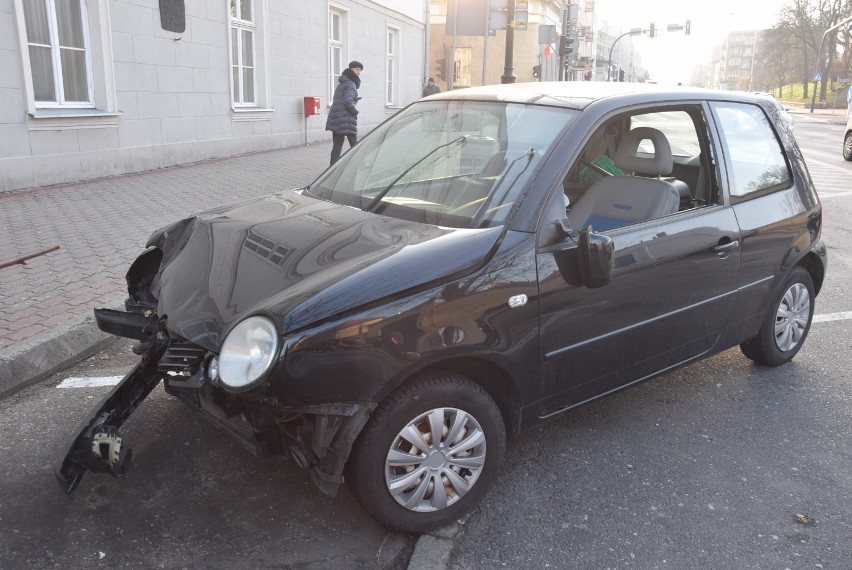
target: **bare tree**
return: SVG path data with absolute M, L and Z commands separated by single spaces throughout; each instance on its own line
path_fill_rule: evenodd
M 793 0 L 790 4 L 786 5 L 780 13 L 780 19 L 774 28 L 789 37 L 791 44 L 795 45 L 799 54 L 800 69 L 799 69 L 805 98 L 807 98 L 811 79 L 811 62 L 815 61 L 820 39 L 815 38 L 819 9 L 814 5 L 821 0 Z
M 825 101 L 828 87 L 828 77 L 833 69 L 838 56 L 838 45 L 847 45 L 839 42 L 849 42 L 848 33 L 838 39 L 838 30 L 827 35 L 825 46 L 822 52 L 823 61 L 817 62 L 816 69 L 814 67 L 825 32 L 852 13 L 852 0 L 794 0 L 782 9 L 779 21 L 775 28 L 790 35 L 797 45 L 801 55 L 801 75 L 805 98 L 808 97 L 809 84 L 813 73 L 819 69 L 825 71 L 820 88 L 820 100 Z M 848 57 L 844 69 L 848 69 Z
M 789 64 L 791 53 L 797 53 L 796 47 L 787 31 L 777 25 L 764 33 L 762 38 L 761 47 L 755 55 L 755 82 L 765 90 L 770 91 L 778 87 L 782 90 L 778 94 L 779 98 L 783 97 L 783 86 L 791 81 L 795 76 Z

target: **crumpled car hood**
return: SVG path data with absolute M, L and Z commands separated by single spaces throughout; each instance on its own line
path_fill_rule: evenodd
M 188 218 L 154 233 L 148 243 L 163 250 L 158 286 L 159 314 L 166 317 L 169 329 L 209 350 L 218 351 L 228 330 L 249 315 L 265 314 L 275 318 L 283 334 L 388 296 L 473 270 L 490 256 L 502 234 L 502 227 L 479 229 L 453 229 L 390 218 L 314 199 L 292 191 L 273 195 Z

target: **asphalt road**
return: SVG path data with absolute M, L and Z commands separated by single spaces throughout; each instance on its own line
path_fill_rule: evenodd
M 852 568 L 852 384 L 846 372 L 852 363 L 849 232 L 852 165 L 840 158 L 840 128 L 797 114 L 797 133 L 826 208 L 824 238 L 830 250 L 829 275 L 815 307 L 819 317 L 805 346 L 793 363 L 774 369 L 757 367 L 734 349 L 586 407 L 511 441 L 500 477 L 484 503 L 461 523 L 448 564 L 450 568 Z M 135 359 L 123 341 L 80 365 L 0 401 L 0 568 L 405 568 L 417 537 L 389 533 L 368 518 L 345 488 L 333 499 L 320 494 L 296 464 L 276 458 L 255 458 L 158 388 L 121 430 L 135 451 L 130 471 L 122 480 L 88 473 L 71 501 L 53 480 L 52 466 L 76 425 L 110 388 L 57 388 L 67 377 L 123 375 Z
M 67 498 L 54 478 L 52 462 L 64 454 L 63 446 L 90 409 L 109 391 L 109 387 L 57 388 L 66 378 L 123 376 L 136 360 L 129 349 L 131 342 L 121 341 L 77 366 L 0 401 L 0 478 L 0 569 L 26 568 L 208 568 L 235 569 L 278 568 L 322 569 L 359 568 L 405 568 L 416 537 L 389 533 L 365 514 L 345 488 L 334 500 L 319 493 L 296 463 L 278 458 L 254 458 L 228 437 L 157 387 L 121 430 L 134 452 L 129 471 L 123 478 L 87 473 L 72 499 Z

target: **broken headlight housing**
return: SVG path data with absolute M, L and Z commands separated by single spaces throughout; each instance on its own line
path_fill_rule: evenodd
M 227 388 L 238 390 L 244 390 L 254 385 L 268 371 L 278 352 L 278 336 L 275 325 L 271 319 L 261 316 L 254 316 L 246 319 L 233 328 L 225 339 L 218 360 L 218 373 L 220 382 Z

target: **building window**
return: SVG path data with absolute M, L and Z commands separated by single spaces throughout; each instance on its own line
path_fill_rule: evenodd
M 333 7 L 329 13 L 329 61 L 328 100 L 330 105 L 340 75 L 345 67 L 346 29 L 346 12 Z
M 472 48 L 457 48 L 454 60 L 454 87 L 466 87 L 471 85 L 471 68 Z
M 34 102 L 37 107 L 92 107 L 93 99 L 86 6 L 85 0 L 23 0 L 23 7 Z
M 118 115 L 110 29 L 109 0 L 12 0 L 12 9 L 18 31 L 17 35 L 23 73 L 26 110 L 29 130 L 104 127 L 116 127 Z
M 388 106 L 398 105 L 397 85 L 398 71 L 398 41 L 399 31 L 393 28 L 387 28 L 387 35 L 386 72 L 386 102 Z
M 244 106 L 257 106 L 257 101 L 256 93 L 255 36 L 256 29 L 253 0 L 229 0 L 230 6 L 231 62 L 233 103 L 235 107 Z

